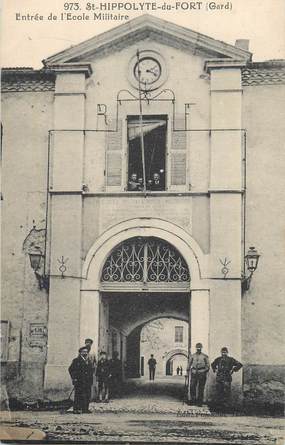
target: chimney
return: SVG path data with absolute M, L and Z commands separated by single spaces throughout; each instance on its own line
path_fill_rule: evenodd
M 235 46 L 239 48 L 244 50 L 249 51 L 249 40 L 247 39 L 237 39 L 235 43 Z

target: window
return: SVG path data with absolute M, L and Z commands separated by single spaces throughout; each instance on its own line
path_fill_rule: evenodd
M 160 191 L 165 190 L 166 182 L 165 174 L 166 162 L 166 144 L 167 122 L 166 116 L 143 116 L 142 123 L 142 127 L 139 116 L 130 116 L 127 118 L 128 130 L 128 191 L 144 191 L 144 180 L 141 141 L 143 135 L 144 151 L 144 159 L 146 184 L 145 189 L 151 191 Z
M 183 327 L 181 326 L 175 326 L 175 341 L 176 343 L 180 342 L 178 343 L 183 343 Z

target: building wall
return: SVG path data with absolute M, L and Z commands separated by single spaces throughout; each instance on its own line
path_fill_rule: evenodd
M 179 320 L 168 318 L 163 319 L 161 318 L 148 323 L 141 329 L 140 353 L 141 357 L 144 357 L 144 377 L 148 379 L 148 368 L 147 363 L 151 353 L 157 361 L 156 370 L 156 377 L 166 376 L 166 363 L 171 352 L 179 349 L 185 352 L 186 356 L 188 355 L 188 333 L 189 327 L 188 323 L 182 320 Z M 179 326 L 183 327 L 183 342 L 175 342 L 175 326 Z M 186 357 L 180 362 L 184 364 L 184 373 L 185 373 L 187 365 L 185 367 L 185 359 L 187 363 L 187 357 Z M 176 375 L 176 368 L 173 368 L 173 375 Z
M 42 393 L 44 363 L 46 359 L 48 295 L 45 290 L 39 290 L 37 281 L 31 268 L 28 256 L 23 249 L 23 243 L 35 224 L 38 229 L 45 229 L 46 221 L 46 211 L 48 148 L 48 131 L 52 126 L 53 110 L 52 112 L 53 92 L 20 92 L 14 93 L 2 93 L 3 153 L 3 166 L 2 237 L 2 319 L 10 321 L 9 343 L 8 350 L 8 362 L 4 368 L 9 379 L 8 386 L 9 394 L 23 395 L 28 393 L 32 399 Z
M 284 361 L 284 356 L 282 352 L 284 340 L 284 287 L 285 283 L 283 269 L 284 245 L 284 218 L 285 204 L 284 193 L 285 179 L 284 175 L 285 159 L 284 143 L 285 137 L 284 121 L 285 117 L 285 85 L 261 85 L 244 88 L 244 104 L 243 113 L 244 125 L 247 130 L 247 168 L 246 213 L 246 246 L 254 245 L 261 254 L 257 271 L 254 273 L 250 290 L 244 294 L 242 307 L 243 347 L 243 360 L 245 364 L 245 379 L 247 395 L 250 400 L 257 394 L 261 401 L 269 401 L 273 403 L 280 399 L 285 388 Z
M 184 103 L 189 102 L 194 104 L 191 110 L 191 128 L 209 129 L 209 81 L 202 78 L 204 59 L 153 41 L 145 40 L 115 53 L 105 54 L 91 61 L 94 74 L 87 80 L 85 116 L 87 129 L 106 129 L 115 128 L 115 122 L 117 102 L 117 95 L 120 90 L 127 89 L 137 95 L 137 91 L 130 84 L 128 80 L 129 62 L 138 49 L 151 49 L 163 55 L 168 68 L 168 78 L 163 87 L 174 91 L 176 102 L 176 113 L 175 126 L 180 129 L 184 128 Z M 205 252 L 209 253 L 209 200 L 208 196 L 210 152 L 208 131 L 198 133 L 187 133 L 187 161 L 189 169 L 187 183 L 183 189 L 184 192 L 204 192 L 201 196 L 148 197 L 147 199 L 126 192 L 126 196 L 122 195 L 115 199 L 112 195 L 108 196 L 94 197 L 87 194 L 84 200 L 84 253 L 86 253 L 99 235 L 110 226 L 128 219 L 131 214 L 135 217 L 144 216 L 157 217 L 178 223 L 197 239 Z M 88 186 L 89 193 L 106 191 L 105 164 L 107 137 L 105 132 L 87 132 L 85 136 L 85 150 L 83 182 Z M 123 102 L 119 107 L 119 120 L 122 124 L 121 143 L 123 157 L 122 182 L 119 190 L 124 192 L 128 180 L 127 163 L 127 145 L 126 116 L 139 114 L 138 103 Z M 168 148 L 170 150 L 172 109 L 171 103 L 157 102 L 143 105 L 143 114 L 169 114 Z M 101 118 L 97 116 L 97 104 L 106 104 L 109 127 L 104 126 Z M 180 65 L 184 66 L 183 73 L 179 72 Z M 177 212 L 173 213 L 173 206 L 177 207 Z M 171 164 L 169 160 L 167 167 L 168 172 Z

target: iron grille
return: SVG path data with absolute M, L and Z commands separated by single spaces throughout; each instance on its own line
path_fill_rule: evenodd
M 184 259 L 175 248 L 168 243 L 158 238 L 133 238 L 122 243 L 116 247 L 106 261 L 102 273 L 102 282 L 128 282 L 132 283 L 139 282 L 149 282 L 153 283 L 168 282 L 190 282 L 190 276 L 187 265 Z

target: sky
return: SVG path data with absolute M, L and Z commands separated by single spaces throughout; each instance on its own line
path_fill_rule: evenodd
M 1 67 L 29 66 L 36 68 L 42 68 L 42 60 L 58 52 L 114 27 L 123 22 L 107 20 L 101 21 L 77 21 L 46 20 L 50 13 L 59 17 L 64 10 L 65 3 L 72 3 L 71 1 L 59 0 L 2 0 L 1 23 Z M 191 2 L 197 8 L 189 10 L 190 1 L 179 0 L 184 10 L 151 12 L 151 14 L 230 44 L 234 44 L 236 39 L 249 39 L 254 62 L 272 59 L 285 59 L 285 0 L 233 0 L 229 2 L 220 0 L 215 2 L 204 0 L 200 2 Z M 118 2 L 123 1 L 137 5 L 145 1 L 152 1 L 161 5 L 165 2 L 171 6 L 176 4 L 176 0 L 78 0 L 80 11 L 72 13 L 76 15 L 85 12 L 93 17 L 92 12 L 86 10 L 87 3 L 93 3 L 96 7 L 101 2 Z M 32 15 L 38 13 L 44 17 L 43 21 L 16 20 L 16 14 L 23 15 Z M 206 9 L 209 3 L 216 7 L 223 5 L 231 5 L 233 9 Z M 128 14 L 130 19 L 147 12 L 136 12 L 132 10 L 122 14 Z

